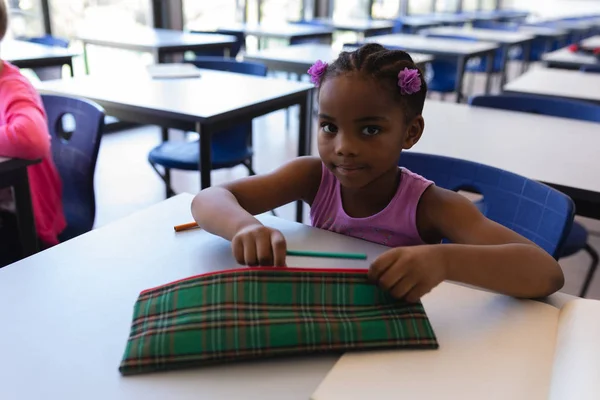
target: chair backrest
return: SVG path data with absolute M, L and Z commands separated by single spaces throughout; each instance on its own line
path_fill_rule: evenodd
M 600 64 L 598 65 L 590 65 L 582 66 L 581 69 L 583 72 L 600 73 Z
M 469 105 L 484 107 L 523 112 L 574 119 L 592 122 L 600 122 L 600 105 L 585 102 L 559 98 L 554 98 L 532 95 L 483 95 L 472 97 L 469 101 Z
M 190 31 L 191 33 L 214 34 L 227 35 L 236 37 L 236 42 L 232 45 L 229 56 L 232 58 L 236 57 L 244 45 L 245 41 L 245 37 L 243 32 L 235 31 L 230 31 L 222 29 L 219 29 L 215 31 L 198 31 L 196 30 Z M 202 56 L 206 56 L 223 57 L 223 52 L 220 50 L 204 50 L 195 52 L 195 55 L 200 57 Z
M 60 235 L 60 240 L 67 240 L 91 230 L 95 219 L 95 205 L 94 176 L 99 147 L 104 125 L 104 110 L 96 104 L 87 100 L 51 95 L 41 95 L 48 120 L 53 159 L 61 177 L 63 188 L 63 206 L 67 222 L 67 229 Z
M 510 23 L 503 23 L 491 21 L 485 21 L 480 20 L 472 22 L 474 28 L 494 30 L 505 31 L 518 31 L 518 24 Z
M 563 243 L 570 231 L 574 216 L 574 204 L 568 196 L 543 184 L 507 171 L 477 163 L 448 157 L 411 152 L 402 152 L 399 165 L 432 181 L 439 187 L 454 191 L 464 190 L 481 194 L 483 198 L 479 203 L 479 208 L 486 217 L 518 233 L 532 241 L 556 258 L 560 256 Z
M 197 67 L 200 68 L 224 71 L 244 74 L 256 76 L 267 76 L 267 68 L 264 64 L 246 61 L 240 62 L 233 59 L 226 59 L 219 57 L 206 57 L 199 57 L 187 62 L 191 63 Z
M 237 125 L 213 135 L 212 145 L 212 149 L 215 154 L 219 152 L 224 152 L 238 156 L 243 157 L 247 152 L 248 147 L 252 140 L 252 121 Z M 201 68 L 231 72 L 264 77 L 267 75 L 267 68 L 264 64 L 246 61 L 240 62 L 230 59 L 224 59 L 217 57 L 198 57 L 194 60 L 190 62 L 199 68 Z

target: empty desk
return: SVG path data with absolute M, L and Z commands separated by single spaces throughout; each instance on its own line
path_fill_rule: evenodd
M 504 93 L 542 95 L 544 96 L 566 98 L 576 100 L 586 101 L 600 104 L 600 74 L 590 74 L 578 71 L 573 71 L 561 69 L 551 69 L 541 68 L 529 71 L 504 86 Z
M 235 36 L 196 33 L 192 33 L 175 30 L 159 29 L 141 27 L 128 32 L 124 35 L 118 30 L 105 29 L 101 30 L 83 30 L 77 37 L 83 42 L 86 72 L 89 72 L 87 45 L 95 45 L 149 53 L 153 55 L 155 63 L 165 62 L 168 55 L 181 54 L 187 51 L 215 50 L 223 50 L 225 56 L 236 42 Z
M 260 44 L 260 39 L 281 39 L 286 40 L 290 43 L 302 40 L 311 40 L 320 41 L 326 43 L 332 43 L 333 29 L 328 27 L 300 24 L 287 23 L 273 24 L 262 24 L 238 23 L 221 26 L 220 29 L 238 33 L 242 33 L 246 36 L 250 35 L 258 38 Z
M 263 63 L 267 66 L 269 70 L 283 71 L 300 75 L 306 74 L 308 69 L 318 60 L 329 62 L 337 58 L 340 52 L 333 49 L 330 45 L 324 44 L 302 44 L 293 46 L 271 48 L 249 53 L 243 56 L 245 60 Z M 433 60 L 433 56 L 417 53 L 410 53 L 415 63 L 422 65 Z
M 542 60 L 546 66 L 553 68 L 575 69 L 579 69 L 583 66 L 595 66 L 600 65 L 600 61 L 594 55 L 575 52 L 570 51 L 568 48 L 563 48 L 558 50 L 542 55 Z
M 200 136 L 200 175 L 201 189 L 211 186 L 211 134 L 268 113 L 296 105 L 300 106 L 298 146 L 298 156 L 309 154 L 311 147 L 312 95 L 314 84 L 251 76 L 227 72 L 208 70 L 200 70 L 201 78 L 164 79 L 151 79 L 148 74 L 100 78 L 87 76 L 56 81 L 48 81 L 37 84 L 38 91 L 44 93 L 87 98 L 98 103 L 105 109 L 107 114 L 122 120 L 136 123 L 157 125 L 163 127 L 197 132 Z M 298 218 L 302 218 L 302 203 L 298 202 Z
M 458 60 L 457 74 L 457 85 L 458 91 L 457 102 L 460 102 L 462 98 L 462 85 L 466 64 L 469 59 L 488 56 L 488 68 L 486 82 L 486 93 L 489 93 L 491 86 L 492 67 L 495 51 L 499 48 L 499 44 L 488 42 L 471 42 L 453 39 L 437 38 L 432 38 L 418 35 L 398 34 L 383 35 L 365 39 L 368 42 L 374 42 L 390 48 L 396 48 L 411 52 L 416 52 L 430 54 L 437 58 L 449 58 Z
M 20 68 L 62 67 L 64 65 L 68 65 L 72 76 L 74 76 L 72 58 L 78 54 L 67 49 L 49 46 L 18 40 L 4 40 L 0 45 L 0 54 L 4 60 L 8 61 L 16 66 Z

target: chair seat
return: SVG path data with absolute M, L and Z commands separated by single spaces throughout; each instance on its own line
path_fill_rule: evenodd
M 161 144 L 150 151 L 148 158 L 149 162 L 160 165 L 166 168 L 172 169 L 191 170 L 195 171 L 199 170 L 199 155 L 200 147 L 198 141 L 182 142 L 167 141 Z M 222 149 L 215 145 L 212 149 L 212 169 L 229 168 L 240 164 L 249 159 L 253 156 L 253 148 L 247 147 L 238 151 L 231 151 L 231 149 Z
M 572 255 L 580 251 L 585 248 L 587 243 L 588 237 L 588 233 L 584 226 L 574 220 L 571 231 L 567 237 L 564 245 L 563 250 L 561 257 L 564 257 Z

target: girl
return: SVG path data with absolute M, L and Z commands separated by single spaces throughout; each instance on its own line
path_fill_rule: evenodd
M 310 215 L 313 226 L 383 244 L 393 248 L 379 256 L 370 266 L 369 277 L 397 298 L 415 302 L 445 279 L 478 286 L 512 296 L 534 298 L 548 295 L 562 288 L 564 278 L 560 266 L 549 254 L 516 233 L 484 217 L 471 202 L 461 195 L 435 186 L 430 181 L 397 166 L 402 151 L 418 143 L 424 128 L 424 120 L 421 115 L 427 90 L 422 74 L 405 51 L 389 51 L 377 44 L 367 44 L 353 52 L 342 52 L 337 60 L 330 65 L 318 61 L 308 72 L 319 89 L 319 118 L 318 149 L 320 157 L 297 158 L 271 173 L 247 178 L 201 191 L 192 202 L 192 213 L 197 223 L 205 230 L 232 241 L 233 254 L 240 264 L 285 266 L 286 242 L 281 232 L 264 226 L 253 216 L 300 199 L 311 205 Z M 449 239 L 453 244 L 439 244 L 443 238 Z
M 22 76 L 17 68 L 7 62 L 0 60 L 0 157 L 30 159 L 42 159 L 41 163 L 30 166 L 28 172 L 37 233 L 43 248 L 59 243 L 57 236 L 66 226 L 61 199 L 61 181 L 50 154 L 50 140 L 45 112 L 40 97 L 26 78 Z M 20 244 L 17 239 L 12 190 L 8 188 L 0 188 L 0 267 L 15 261 L 21 257 Z M 5 36 L 7 29 L 8 20 L 5 0 L 0 0 L 0 42 Z

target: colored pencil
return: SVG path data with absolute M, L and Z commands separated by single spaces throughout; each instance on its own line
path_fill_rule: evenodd
M 367 255 L 363 253 L 352 253 L 330 252 L 319 252 L 313 251 L 293 250 L 289 250 L 285 253 L 289 256 L 312 257 L 332 258 L 353 259 L 359 259 L 363 260 L 367 259 Z
M 174 226 L 174 230 L 177 232 L 188 230 L 192 229 L 199 228 L 199 227 L 196 222 L 190 222 L 192 223 L 188 223 Z

